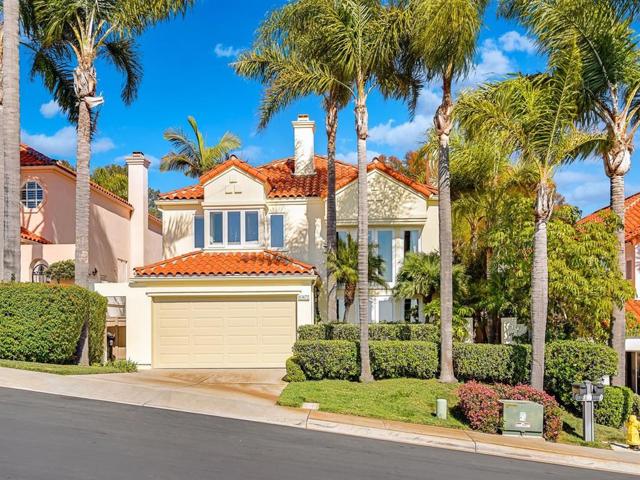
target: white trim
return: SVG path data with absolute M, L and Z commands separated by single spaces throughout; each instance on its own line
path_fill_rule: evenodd
M 129 285 L 148 283 L 165 283 L 177 281 L 197 282 L 236 281 L 256 280 L 263 281 L 277 281 L 281 282 L 284 280 L 308 281 L 315 283 L 318 279 L 318 275 L 302 274 L 273 274 L 269 275 L 204 275 L 200 276 L 188 275 L 184 275 L 168 277 L 162 276 L 147 276 L 135 277 L 129 281 Z

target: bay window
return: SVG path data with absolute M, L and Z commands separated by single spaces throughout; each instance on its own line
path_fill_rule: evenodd
M 260 218 L 259 211 L 216 211 L 210 212 L 209 221 L 209 226 L 210 234 L 209 243 L 213 246 L 221 247 L 222 246 L 250 246 L 259 244 Z

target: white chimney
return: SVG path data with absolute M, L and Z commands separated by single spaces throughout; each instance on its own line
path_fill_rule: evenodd
M 314 140 L 315 122 L 310 120 L 308 115 L 302 114 L 298 116 L 297 120 L 292 122 L 294 133 L 294 150 L 295 166 L 294 175 L 311 175 L 315 174 L 314 161 Z
M 132 205 L 133 209 L 130 222 L 129 233 L 130 238 L 129 263 L 129 267 L 130 275 L 133 276 L 133 268 L 145 265 L 145 248 L 148 229 L 148 168 L 150 164 L 142 152 L 133 152 L 132 155 L 126 158 L 126 162 L 128 170 L 128 202 Z

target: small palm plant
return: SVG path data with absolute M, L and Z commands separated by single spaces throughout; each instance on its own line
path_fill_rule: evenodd
M 346 321 L 351 307 L 355 300 L 359 276 L 358 273 L 358 243 L 348 236 L 346 240 L 338 239 L 337 244 L 337 248 L 335 252 L 330 252 L 328 256 L 328 267 L 334 272 L 336 283 L 344 288 L 344 312 L 342 321 Z M 369 284 L 387 288 L 387 285 L 383 277 L 385 269 L 384 261 L 381 256 L 377 255 L 372 245 L 368 250 L 368 280 Z
M 227 131 L 214 146 L 207 146 L 204 135 L 199 128 L 194 116 L 188 116 L 188 122 L 195 137 L 195 141 L 189 139 L 187 134 L 180 129 L 167 129 L 162 136 L 173 146 L 174 150 L 163 157 L 160 166 L 160 171 L 181 171 L 187 176 L 197 178 L 226 159 L 231 151 L 241 147 L 241 139 Z

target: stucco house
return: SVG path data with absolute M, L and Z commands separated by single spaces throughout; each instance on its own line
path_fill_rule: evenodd
M 156 203 L 163 213 L 163 260 L 135 267 L 135 276 L 125 284 L 100 284 L 95 288 L 106 296 L 126 296 L 127 331 L 127 356 L 142 365 L 157 368 L 242 368 L 283 367 L 296 337 L 297 326 L 314 323 L 317 318 L 326 318 L 326 219 L 327 159 L 314 153 L 314 122 L 302 114 L 293 123 L 293 155 L 255 167 L 235 156 L 203 175 L 196 184 L 163 194 Z M 437 193 L 433 187 L 415 182 L 381 162 L 375 160 L 368 165 L 370 239 L 385 262 L 388 288 L 370 290 L 370 317 L 373 322 L 402 320 L 415 311 L 415 299 L 394 300 L 390 292 L 407 251 L 436 251 L 438 243 Z M 355 235 L 357 220 L 357 167 L 339 161 L 336 167 L 338 236 Z M 347 321 L 355 321 L 357 312 L 355 307 Z M 339 313 L 344 310 L 340 298 Z
M 627 316 L 631 315 L 640 324 L 640 192 L 625 198 L 625 276 L 634 285 L 636 293 L 635 299 L 628 301 L 625 307 Z M 640 338 L 628 336 L 626 340 L 627 362 L 627 385 L 637 393 L 640 391 Z M 608 206 L 585 217 L 580 221 L 595 221 L 601 214 L 611 211 Z
M 21 282 L 46 281 L 46 270 L 49 265 L 57 261 L 75 258 L 75 204 L 76 173 L 64 164 L 54 160 L 26 145 L 20 145 L 21 179 Z M 148 201 L 146 195 L 129 194 L 130 202 L 92 182 L 90 188 L 90 242 L 89 263 L 90 279 L 92 283 L 126 281 L 132 273 L 133 266 L 162 259 L 162 221 L 148 214 Z M 127 160 L 130 182 L 137 187 L 147 182 L 148 162 L 139 154 L 134 154 Z

